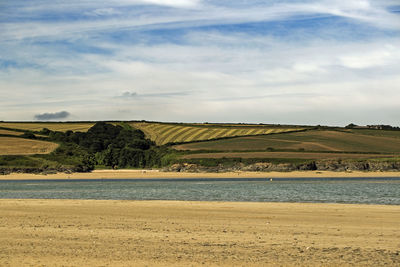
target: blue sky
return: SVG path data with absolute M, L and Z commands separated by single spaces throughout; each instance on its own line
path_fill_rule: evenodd
M 400 125 L 400 87 L 400 6 L 397 1 L 340 0 L 286 1 L 122 0 L 97 1 L 89 0 L 52 1 L 44 0 L 22 1 L 0 1 L 0 120 L 35 120 L 41 114 L 50 114 L 49 118 L 57 120 L 143 120 L 198 122 L 235 122 L 346 125 L 351 122 L 358 124 L 385 124 Z

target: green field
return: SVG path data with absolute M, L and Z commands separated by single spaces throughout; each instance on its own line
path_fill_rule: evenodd
M 371 153 L 375 152 L 386 153 L 400 153 L 400 131 L 372 131 L 366 130 L 343 132 L 345 131 L 321 130 L 311 130 L 303 132 L 283 133 L 275 135 L 257 136 L 241 137 L 230 139 L 209 141 L 196 143 L 184 144 L 173 146 L 176 150 L 189 150 L 193 151 L 198 150 L 223 151 L 254 151 L 277 150 L 292 150 L 310 151 L 333 152 L 366 152 Z
M 143 131 L 147 137 L 156 142 L 157 145 L 162 145 L 170 143 L 180 143 L 216 139 L 239 136 L 252 136 L 265 135 L 295 131 L 304 130 L 304 128 L 292 126 L 283 126 L 279 127 L 275 126 L 253 125 L 229 124 L 230 125 L 212 124 L 181 124 L 149 122 L 131 122 L 130 125 Z

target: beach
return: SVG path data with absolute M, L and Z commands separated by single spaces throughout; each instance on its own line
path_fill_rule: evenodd
M 164 179 L 183 178 L 187 179 L 194 178 L 325 178 L 338 177 L 342 178 L 349 177 L 400 177 L 400 172 L 371 172 L 351 171 L 345 172 L 323 171 L 302 171 L 280 172 L 244 172 L 240 171 L 234 172 L 223 172 L 219 173 L 205 172 L 165 172 L 157 170 L 140 170 L 124 169 L 122 170 L 95 170 L 91 172 L 83 173 L 65 173 L 43 174 L 19 173 L 13 173 L 5 175 L 0 175 L 0 180 L 25 180 L 58 179 L 144 179 L 148 178 L 153 179 Z
M 18 200 L 2 199 L 0 205 L 0 266 L 201 266 L 384 266 L 400 266 L 400 233 L 399 229 L 400 213 L 400 206 L 388 205 L 319 204 L 303 203 L 196 202 L 184 201 L 124 201 L 102 200 Z

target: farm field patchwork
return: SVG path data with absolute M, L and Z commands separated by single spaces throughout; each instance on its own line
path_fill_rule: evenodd
M 156 142 L 156 144 L 161 145 L 172 143 L 188 142 L 204 140 L 209 140 L 221 138 L 240 136 L 253 136 L 287 132 L 303 130 L 303 128 L 299 128 L 286 126 L 278 127 L 251 125 L 246 126 L 242 125 L 230 126 L 202 124 L 183 124 L 161 123 L 139 122 L 132 122 L 130 125 L 143 131 L 147 137 Z
M 27 130 L 34 131 L 39 131 L 45 128 L 49 129 L 53 131 L 62 131 L 64 132 L 70 130 L 75 131 L 79 131 L 84 132 L 94 125 L 94 123 L 84 123 L 76 122 L 78 123 L 73 122 L 69 123 L 59 123 L 31 122 L 20 122 L 22 123 L 16 122 L 17 123 L 9 122 L 1 122 L 0 127 L 3 127 L 13 129 Z
M 58 144 L 50 142 L 36 140 L 26 139 L 14 137 L 0 137 L 0 155 L 25 155 L 42 154 L 46 154 L 51 152 L 57 148 Z
M 365 152 L 400 153 L 400 138 L 395 137 L 393 133 L 389 137 L 364 134 L 356 132 L 348 132 L 328 130 L 311 130 L 303 132 L 282 133 L 278 135 L 253 136 L 194 143 L 177 145 L 173 146 L 174 149 L 181 150 L 191 150 L 234 151 L 251 151 L 272 149 L 281 150 L 296 150 L 315 151 L 338 152 Z M 400 136 L 400 132 L 395 133 Z

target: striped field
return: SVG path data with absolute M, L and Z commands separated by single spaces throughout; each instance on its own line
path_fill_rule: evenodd
M 70 123 L 57 123 L 35 122 L 1 122 L 0 127 L 5 127 L 5 128 L 25 130 L 35 131 L 39 131 L 43 129 L 44 128 L 46 128 L 53 131 L 60 131 L 64 132 L 69 130 L 76 131 L 86 132 L 88 129 L 94 125 L 94 123 L 83 123 L 79 122 L 75 123 L 76 122 Z
M 0 129 L 0 135 L 13 135 L 18 136 L 24 134 L 21 132 L 12 131 L 8 130 Z
M 169 143 L 180 143 L 207 140 L 212 140 L 221 138 L 241 136 L 268 135 L 268 134 L 290 132 L 305 129 L 296 127 L 241 124 L 178 124 L 170 123 L 148 122 L 129 122 L 128 124 L 143 131 L 146 135 L 146 137 L 156 142 L 157 145 L 163 145 Z M 62 131 L 64 132 L 68 130 L 85 132 L 94 125 L 94 123 L 88 122 L 70 122 L 66 123 L 38 122 L 0 122 L 0 127 L 11 129 L 27 130 L 34 131 L 39 131 L 45 128 L 55 131 Z M 121 124 L 116 121 L 111 124 Z
M 46 154 L 51 152 L 55 150 L 58 146 L 58 144 L 50 142 L 35 140 L 26 139 L 13 137 L 0 137 L 0 155 L 25 155 L 42 154 Z
M 218 125 L 198 124 L 196 125 L 188 124 L 156 123 L 148 122 L 131 122 L 130 125 L 143 131 L 149 139 L 155 141 L 157 145 L 162 145 L 170 143 L 176 143 L 197 141 L 239 136 L 245 136 L 264 135 L 302 130 L 303 128 L 275 127 L 252 125 Z

